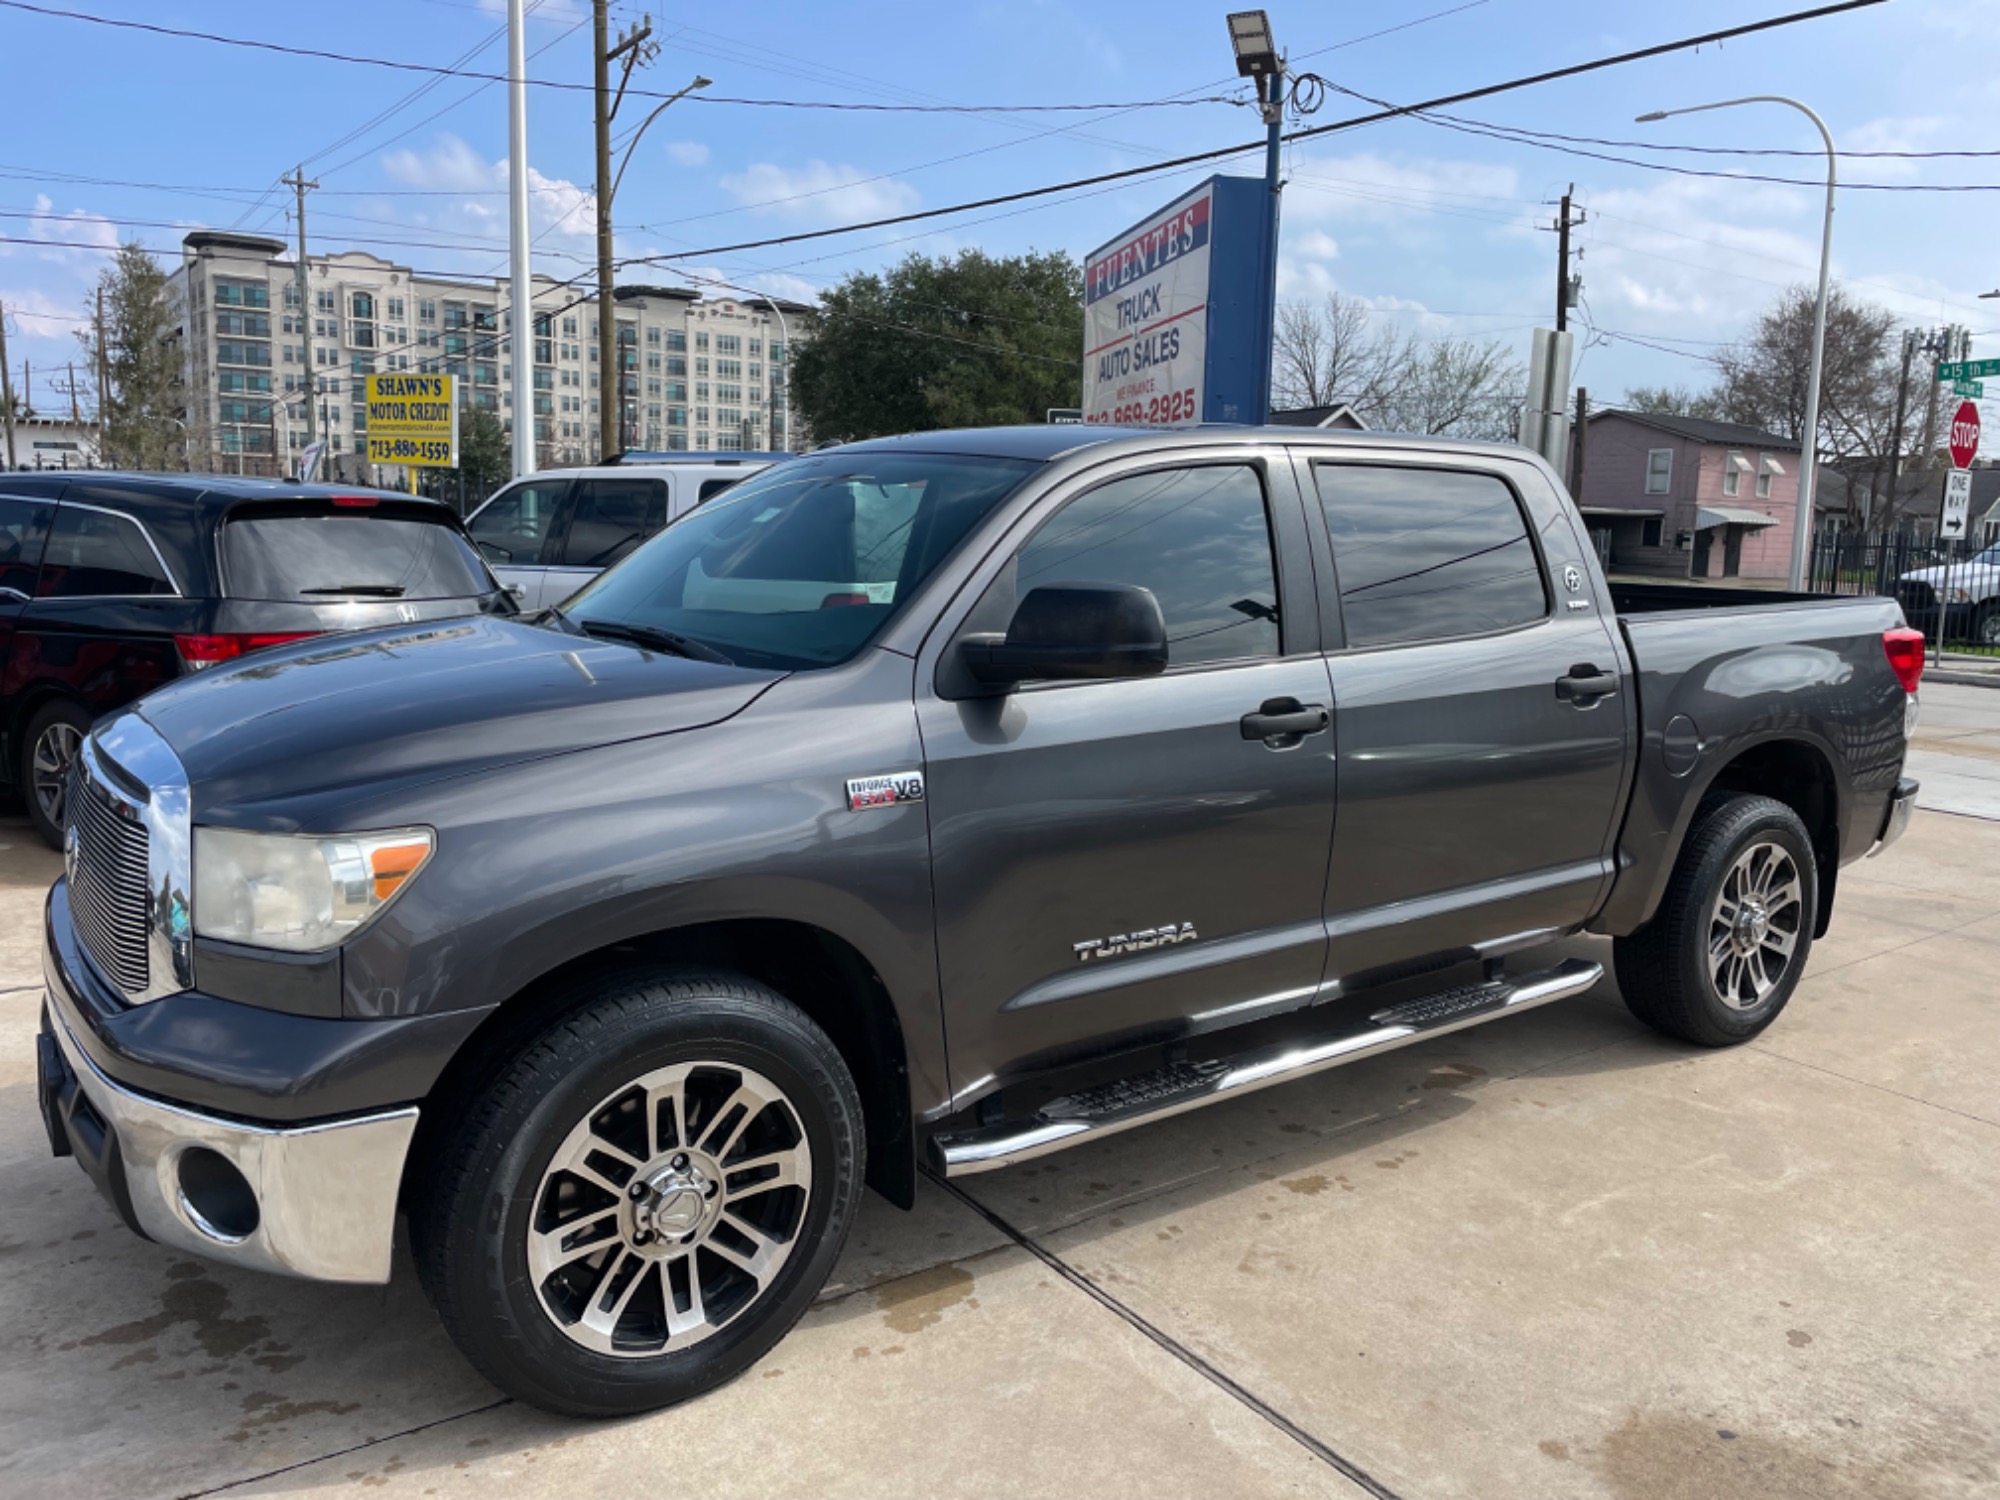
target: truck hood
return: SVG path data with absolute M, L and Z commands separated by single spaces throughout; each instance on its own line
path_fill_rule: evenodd
M 250 824 L 287 822 L 272 804 L 303 797 L 324 807 L 326 794 L 364 785 L 374 790 L 712 724 L 737 714 L 784 673 L 700 662 L 488 616 L 369 631 L 277 647 L 176 682 L 145 698 L 137 709 L 173 747 L 188 776 L 195 819 L 226 809 Z
M 1908 571 L 1899 575 L 1899 581 L 1928 583 L 1934 587 L 1963 588 L 1976 599 L 1983 599 L 2000 590 L 2000 565 L 1985 562 L 1963 561 L 1947 565 L 1936 565 Z

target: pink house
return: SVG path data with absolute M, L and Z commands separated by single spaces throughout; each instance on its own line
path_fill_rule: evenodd
M 1588 417 L 1578 502 L 1607 571 L 1641 575 L 1704 578 L 1787 578 L 1796 515 L 1799 455 L 1798 446 L 1780 435 L 1733 423 L 1610 409 Z

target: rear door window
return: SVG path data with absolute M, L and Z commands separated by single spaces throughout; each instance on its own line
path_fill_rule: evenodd
M 667 485 L 663 480 L 634 478 L 614 479 L 597 478 L 581 481 L 556 565 L 580 568 L 604 568 L 616 563 L 665 525 L 667 511 Z
M 1518 499 L 1504 481 L 1490 474 L 1405 467 L 1316 464 L 1316 484 L 1331 538 L 1347 642 L 1354 646 L 1376 646 L 1494 633 L 1545 618 L 1549 607 L 1540 566 Z
M 58 508 L 46 543 L 36 593 L 41 597 L 66 598 L 84 597 L 172 595 L 179 591 L 140 525 L 128 515 L 65 503 Z
M 50 502 L 0 496 L 0 603 L 17 602 L 32 596 L 54 505 Z
M 448 524 L 413 517 L 336 513 L 235 516 L 223 526 L 220 543 L 227 596 L 231 598 L 320 602 L 349 598 L 438 599 L 482 596 L 494 589 L 493 579 L 473 548 Z
M 702 481 L 699 488 L 697 505 L 704 503 L 741 482 L 741 478 L 746 476 L 712 479 Z
M 552 482 L 529 482 L 507 490 L 493 498 L 468 523 L 469 534 L 487 561 L 497 566 L 533 566 L 545 563 L 544 548 L 556 510 L 569 486 L 567 480 Z

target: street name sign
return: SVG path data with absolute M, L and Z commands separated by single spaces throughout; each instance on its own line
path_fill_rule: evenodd
M 1085 420 L 1082 408 L 1048 408 L 1046 420 L 1050 424 L 1080 424 Z
M 1940 537 L 1947 539 L 1958 539 L 1966 536 L 1970 502 L 1971 472 L 1959 467 L 1946 474 L 1943 507 L 1939 530 Z
M 1980 415 L 1977 406 L 1969 400 L 1961 402 L 1954 416 L 1949 432 L 1949 448 L 1954 467 L 1961 470 L 1969 467 L 1977 453 L 1980 436 Z
M 1941 362 L 1937 367 L 1937 379 L 1942 382 L 1981 379 L 2000 375 L 2000 359 L 1988 359 L 1976 361 Z
M 453 376 L 430 374 L 375 374 L 366 376 L 367 456 L 371 464 L 398 464 L 413 467 L 456 467 L 458 454 L 458 415 Z
M 1956 380 L 1951 383 L 1951 394 L 1962 398 L 1975 399 L 1984 398 L 1983 382 L 1976 380 Z

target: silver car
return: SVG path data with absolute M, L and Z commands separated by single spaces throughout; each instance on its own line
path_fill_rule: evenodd
M 704 454 L 603 466 L 541 471 L 518 480 L 494 494 L 466 522 L 471 539 L 524 611 L 558 604 L 670 522 L 778 460 L 776 455 L 717 456 Z

